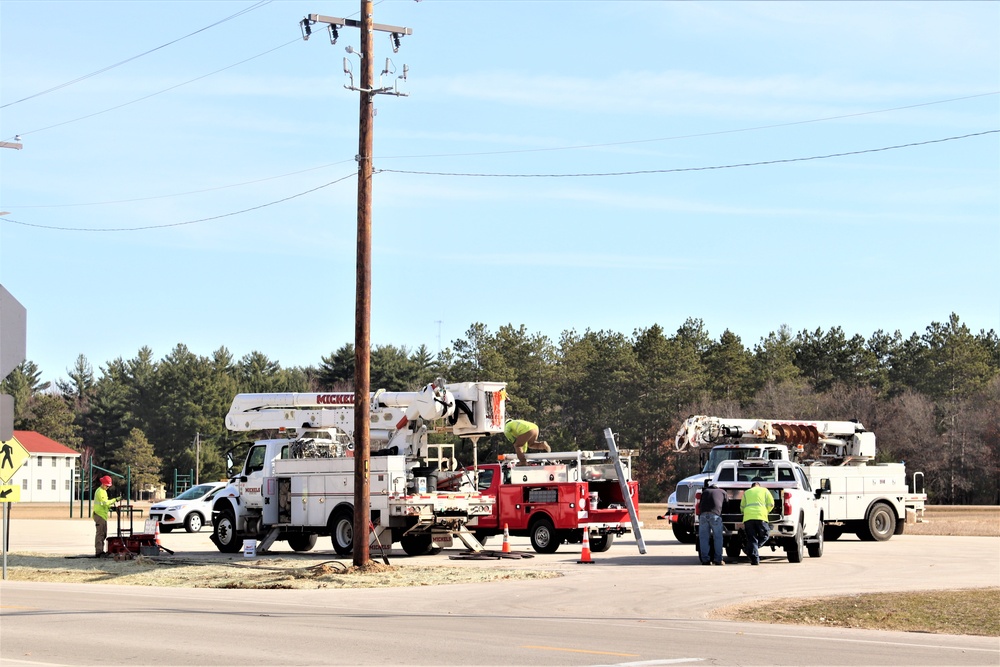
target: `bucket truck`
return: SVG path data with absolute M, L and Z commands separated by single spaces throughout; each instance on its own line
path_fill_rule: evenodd
M 227 486 L 217 494 L 212 511 L 213 541 L 220 551 L 234 553 L 244 547 L 244 540 L 257 540 L 256 550 L 263 553 L 277 540 L 286 540 L 294 551 L 310 551 L 319 536 L 330 536 L 337 555 L 352 554 L 355 534 L 386 547 L 398 541 L 409 555 L 423 555 L 451 545 L 456 537 L 474 552 L 483 549 L 465 525 L 473 518 L 492 514 L 495 499 L 476 490 L 474 482 L 460 483 L 446 491 L 436 490 L 436 479 L 457 467 L 451 445 L 428 444 L 429 433 L 446 433 L 473 440 L 504 431 L 506 384 L 495 382 L 471 382 L 448 384 L 440 380 L 414 392 L 374 392 L 369 415 L 371 525 L 354 527 L 354 442 L 355 422 L 353 393 L 280 393 L 236 395 L 226 418 L 226 427 L 233 431 L 276 431 L 282 436 L 251 443 L 241 468 L 235 471 Z
M 723 460 L 763 458 L 769 460 L 801 459 L 806 446 L 819 447 L 818 459 L 800 462 L 812 488 L 826 491 L 821 498 L 825 540 L 835 540 L 845 532 L 853 532 L 866 541 L 885 541 L 895 534 L 902 534 L 907 523 L 922 522 L 927 495 L 916 488 L 922 484 L 923 473 L 915 472 L 911 484 L 907 483 L 905 467 L 903 463 L 874 463 L 877 437 L 857 421 L 742 419 L 702 416 L 693 416 L 684 422 L 675 439 L 675 450 L 710 448 L 710 456 L 702 474 L 682 480 L 668 503 L 673 525 L 693 524 L 695 493 L 705 479 L 713 475 Z M 680 532 L 688 539 L 678 539 L 683 542 L 693 542 L 693 533 Z

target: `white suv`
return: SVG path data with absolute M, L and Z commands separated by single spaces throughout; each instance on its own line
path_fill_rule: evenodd
M 185 491 L 175 498 L 166 500 L 150 506 L 150 518 L 159 521 L 161 532 L 168 533 L 176 527 L 183 526 L 187 532 L 199 532 L 204 524 L 211 524 L 212 508 L 212 503 L 217 492 L 225 487 L 225 483 L 218 482 L 197 485 Z

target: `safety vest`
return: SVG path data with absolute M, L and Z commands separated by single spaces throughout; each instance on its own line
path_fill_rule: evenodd
M 744 494 L 740 505 L 744 521 L 753 520 L 767 521 L 769 513 L 774 505 L 774 499 L 769 490 L 761 486 L 756 486 L 747 490 Z
M 109 500 L 107 493 L 102 485 L 95 493 L 94 497 L 93 514 L 101 517 L 107 521 L 109 517 L 109 510 L 111 506 L 117 499 Z
M 523 420 L 512 420 L 505 425 L 504 432 L 505 436 L 510 442 L 514 442 L 518 437 L 530 431 L 538 428 L 536 424 Z

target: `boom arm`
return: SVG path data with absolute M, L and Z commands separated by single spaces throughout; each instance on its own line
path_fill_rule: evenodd
M 371 396 L 371 441 L 392 445 L 404 431 L 421 439 L 426 432 L 428 423 L 444 420 L 443 430 L 461 436 L 474 437 L 502 432 L 505 419 L 505 382 L 471 382 L 447 384 L 440 380 L 414 392 L 377 392 Z M 352 437 L 355 429 L 353 393 L 264 393 L 260 394 L 240 394 L 236 396 L 226 417 L 226 427 L 233 431 L 252 431 L 272 429 L 299 429 L 303 428 L 336 429 Z M 408 437 L 414 454 L 413 439 Z
M 855 461 L 869 460 L 875 456 L 875 435 L 864 429 L 863 425 L 855 421 L 831 421 L 742 419 L 707 416 L 692 416 L 683 423 L 675 438 L 675 451 L 684 451 L 688 448 L 710 447 L 722 444 L 733 444 L 749 441 L 760 441 L 796 445 L 800 452 L 805 444 L 822 445 L 822 456 Z

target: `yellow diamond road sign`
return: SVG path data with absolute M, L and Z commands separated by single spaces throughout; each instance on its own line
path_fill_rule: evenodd
M 15 438 L 0 443 L 0 482 L 7 483 L 18 469 L 30 458 L 30 454 Z

